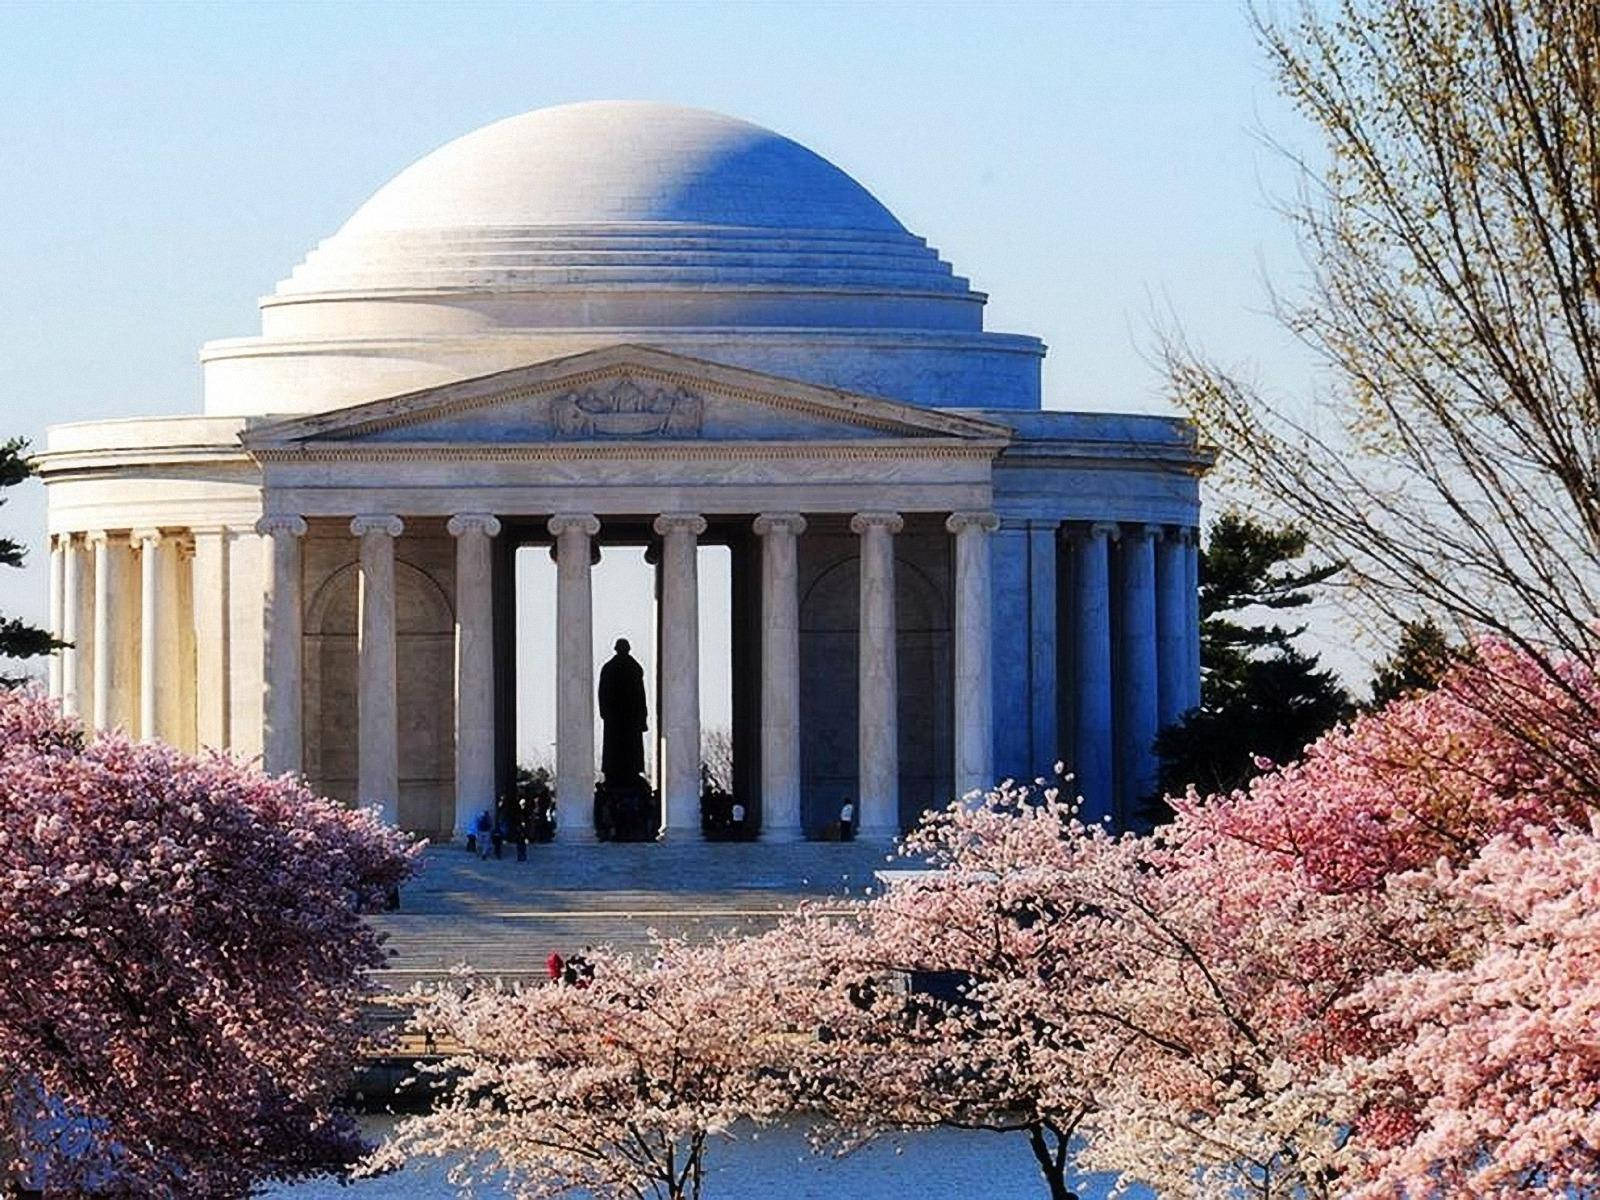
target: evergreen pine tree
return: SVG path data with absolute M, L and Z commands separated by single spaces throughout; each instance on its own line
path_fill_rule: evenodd
M 1306 626 L 1287 628 L 1274 621 L 1251 620 L 1252 614 L 1283 612 L 1304 607 L 1313 601 L 1312 590 L 1338 574 L 1340 563 L 1306 563 L 1307 536 L 1295 527 L 1274 529 L 1236 513 L 1225 513 L 1212 524 L 1200 561 L 1200 595 L 1202 686 L 1201 705 L 1158 736 L 1162 795 L 1182 793 L 1191 783 L 1203 792 L 1227 791 L 1242 786 L 1258 772 L 1257 757 L 1280 763 L 1294 759 L 1307 744 L 1351 712 L 1351 699 L 1332 671 L 1321 667 L 1316 655 L 1305 653 L 1294 644 Z M 1158 801 L 1150 817 L 1162 819 L 1166 806 Z
M 24 659 L 43 655 L 60 645 L 47 631 L 28 625 L 19 618 L 0 615 L 0 659 Z M 24 455 L 27 444 L 24 439 L 15 438 L 0 444 L 0 491 L 15 485 L 32 475 L 32 467 Z M 0 566 L 21 567 L 25 557 L 25 547 L 12 538 L 0 537 Z M 24 677 L 0 675 L 0 686 L 15 686 L 24 681 Z M 0 506 L 6 502 L 0 495 Z
M 1403 623 L 1397 647 L 1389 658 L 1375 667 L 1371 687 L 1371 699 L 1365 707 L 1368 711 L 1380 708 L 1391 701 L 1413 692 L 1436 687 L 1444 673 L 1453 664 L 1461 661 L 1467 651 L 1452 642 L 1442 628 L 1430 616 Z

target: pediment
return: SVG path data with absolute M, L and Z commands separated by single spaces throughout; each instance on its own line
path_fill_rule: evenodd
M 344 445 L 406 447 L 541 444 L 638 444 L 712 442 L 840 442 L 919 439 L 949 439 L 1002 444 L 1010 439 L 1009 428 L 975 418 L 837 390 L 639 346 L 624 344 L 254 428 L 242 437 L 251 450 Z

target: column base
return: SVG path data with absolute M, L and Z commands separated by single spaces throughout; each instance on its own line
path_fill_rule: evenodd
M 808 841 L 802 827 L 764 828 L 759 831 L 758 840 L 763 843 L 774 844 L 786 844 Z
M 859 842 L 868 842 L 889 844 L 896 841 L 902 836 L 902 832 L 896 827 L 881 827 L 879 828 L 862 828 L 857 831 L 852 840 Z

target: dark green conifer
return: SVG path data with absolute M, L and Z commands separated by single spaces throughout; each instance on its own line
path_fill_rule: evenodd
M 0 659 L 26 659 L 46 654 L 60 645 L 47 631 L 28 625 L 20 619 L 0 614 Z M 25 454 L 27 443 L 24 439 L 14 438 L 0 444 L 0 492 L 21 482 L 32 474 L 32 467 Z M 11 538 L 0 536 L 0 566 L 19 567 L 24 563 L 26 551 L 22 544 Z M 25 681 L 25 677 L 0 674 L 0 686 L 14 686 Z M 0 506 L 6 502 L 4 496 L 0 495 Z

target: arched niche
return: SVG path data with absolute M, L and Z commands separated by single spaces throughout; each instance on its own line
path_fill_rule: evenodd
M 824 567 L 801 596 L 801 766 L 804 822 L 808 836 L 817 837 L 837 815 L 843 798 L 858 799 L 858 689 L 860 582 L 859 556 L 844 556 Z M 900 822 L 907 829 L 925 809 L 947 804 L 952 787 L 952 654 L 948 587 L 922 561 L 896 553 L 895 565 L 898 680 L 897 697 Z
M 424 570 L 397 558 L 395 565 L 396 598 L 399 777 L 398 816 L 402 829 L 447 837 L 452 825 L 454 777 L 454 614 L 446 591 Z M 356 800 L 358 734 L 358 695 L 359 567 L 352 562 L 334 571 L 313 595 L 306 611 L 304 682 L 305 771 L 312 788 L 350 804 Z

